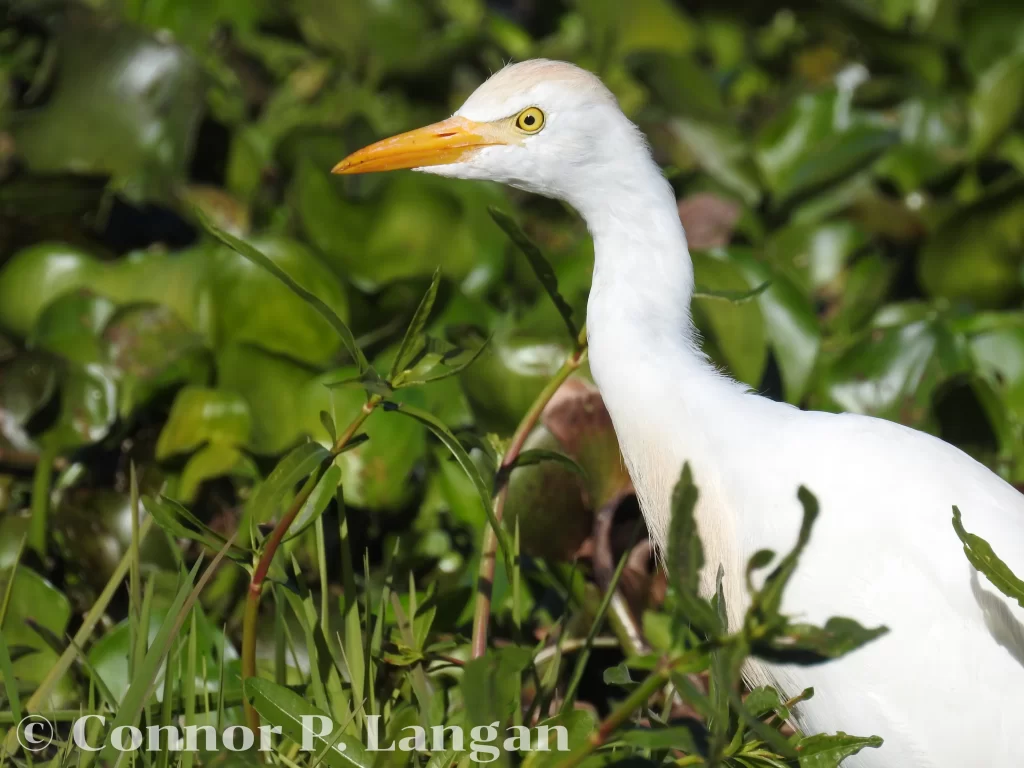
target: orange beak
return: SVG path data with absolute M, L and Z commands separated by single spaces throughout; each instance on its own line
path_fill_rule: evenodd
M 356 174 L 450 164 L 465 159 L 483 147 L 508 143 L 496 127 L 486 123 L 479 123 L 460 117 L 453 117 L 446 120 L 388 138 L 356 151 L 337 164 L 331 171 L 336 174 Z

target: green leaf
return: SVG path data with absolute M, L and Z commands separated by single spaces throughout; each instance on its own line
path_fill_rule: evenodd
M 733 261 L 737 264 L 751 283 L 758 285 L 756 298 L 764 319 L 766 333 L 781 373 L 787 402 L 798 405 L 807 391 L 822 342 L 819 321 L 812 301 L 785 276 L 778 274 L 748 250 L 730 249 Z
M 344 338 L 340 338 L 336 323 L 324 313 L 324 307 L 343 324 L 349 317 L 348 299 L 342 283 L 313 251 L 297 240 L 277 234 L 264 234 L 237 240 L 247 244 L 278 269 L 273 274 L 262 264 L 229 248 L 212 244 L 208 245 L 212 299 L 213 335 L 217 348 L 229 343 L 245 343 L 257 345 L 271 352 L 315 366 L 327 365 L 337 357 Z M 305 296 L 295 294 L 293 283 L 317 298 L 321 305 L 312 304 Z M 287 276 L 292 283 L 283 283 L 278 272 Z
M 852 94 L 835 90 L 801 95 L 789 109 L 783 112 L 762 131 L 757 143 L 755 158 L 774 196 L 776 205 L 785 203 L 797 195 L 810 192 L 827 184 L 838 181 L 865 167 L 899 139 L 896 132 L 875 119 L 857 111 L 851 106 Z
M 522 450 L 511 463 L 501 467 L 496 475 L 494 485 L 494 495 L 498 494 L 508 481 L 513 471 L 517 468 L 539 464 L 543 462 L 555 462 L 584 478 L 586 477 L 586 472 L 575 460 L 561 452 L 539 448 Z
M 725 630 L 717 614 L 710 604 L 699 597 L 700 574 L 705 562 L 703 546 L 700 539 L 695 517 L 695 511 L 698 498 L 698 489 L 694 484 L 689 463 L 685 463 L 674 489 L 672 499 L 672 514 L 668 539 L 667 566 L 669 582 L 675 593 L 679 613 L 678 620 L 684 626 L 690 623 L 710 635 L 716 635 Z
M 442 422 L 431 414 L 403 403 L 384 403 L 383 410 L 403 413 L 425 425 L 449 450 L 472 481 L 494 531 L 506 562 L 507 570 L 511 574 L 512 551 L 507 532 L 495 516 L 490 491 L 478 469 L 460 442 Z
M 696 723 L 692 726 L 674 726 L 663 728 L 635 728 L 619 732 L 615 738 L 626 744 L 648 750 L 679 750 L 690 755 L 700 754 L 698 743 L 704 739 L 703 729 Z
M 692 255 L 696 279 L 703 296 L 695 296 L 693 307 L 695 318 L 702 330 L 708 331 L 705 340 L 709 355 L 718 362 L 726 365 L 738 379 L 754 387 L 759 385 L 767 360 L 767 339 L 763 313 L 756 297 L 769 287 L 763 284 L 752 289 L 741 267 L 730 258 L 730 252 L 722 250 L 708 252 L 694 251 Z
M 605 668 L 603 675 L 604 684 L 625 686 L 637 683 L 630 677 L 629 668 L 624 662 L 621 662 L 614 667 Z
M 201 559 L 195 564 L 179 588 L 167 614 L 121 701 L 120 706 L 111 725 L 111 731 L 117 728 L 136 724 L 141 713 L 153 691 L 160 670 L 188 614 L 205 585 L 216 570 L 227 548 L 221 549 L 196 583 L 195 579 L 202 564 Z M 99 756 L 101 763 L 119 766 L 127 753 L 117 751 L 112 742 L 107 742 Z
M 572 317 L 572 309 L 558 291 L 557 278 L 550 264 L 538 248 L 512 218 L 499 209 L 491 207 L 490 212 L 492 217 L 525 256 L 538 279 L 557 309 L 567 329 L 573 344 L 578 344 L 579 331 Z
M 426 326 L 436 298 L 441 278 L 441 271 L 437 268 L 432 277 L 431 282 L 425 294 L 421 300 L 407 328 L 387 378 L 391 382 L 412 362 L 422 341 L 421 337 Z
M 772 284 L 772 280 L 766 280 L 750 291 L 726 290 L 715 290 L 696 287 L 693 293 L 693 298 L 714 299 L 725 301 L 734 304 L 743 304 L 756 298 L 766 291 Z
M 752 608 L 758 611 L 763 621 L 772 622 L 778 620 L 784 591 L 797 566 L 800 556 L 809 542 L 812 529 L 819 511 L 817 499 L 802 485 L 798 490 L 798 497 L 803 509 L 803 517 L 796 544 L 768 576 L 761 591 L 754 597 Z
M 520 705 L 521 675 L 532 663 L 532 650 L 517 646 L 510 646 L 501 649 L 489 650 L 481 657 L 468 662 L 463 668 L 462 688 L 468 722 L 473 725 L 485 725 L 495 721 L 506 725 L 510 724 L 514 712 Z
M 882 738 L 876 736 L 868 737 L 851 736 L 841 732 L 834 734 L 818 734 L 801 739 L 797 746 L 800 768 L 838 768 L 844 759 L 858 753 L 865 748 L 879 748 L 883 742 Z
M 736 131 L 723 124 L 716 125 L 697 121 L 689 117 L 677 117 L 670 122 L 669 128 L 686 149 L 693 162 L 728 189 L 741 197 L 748 205 L 757 206 L 761 198 L 761 190 L 754 165 L 750 156 L 749 142 L 745 141 Z
M 205 108 L 204 70 L 196 58 L 182 47 L 114 17 L 81 8 L 55 23 L 51 43 L 58 52 L 55 74 L 47 88 L 46 108 L 18 110 L 10 127 L 20 157 L 35 174 L 44 175 L 69 171 L 79 174 L 112 174 L 114 187 L 136 202 L 170 198 L 170 189 L 186 176 L 199 121 Z M 133 77 L 112 77 L 111 73 L 134 73 Z
M 250 437 L 252 422 L 248 405 L 240 395 L 220 390 L 197 387 L 187 387 L 178 392 L 157 442 L 156 457 L 161 460 L 176 454 L 190 452 L 206 442 L 221 443 L 234 446 L 245 445 Z
M 343 732 L 343 727 L 336 725 L 328 715 L 310 704 L 301 696 L 288 688 L 257 677 L 252 677 L 244 680 L 244 691 L 247 698 L 262 718 L 272 725 L 280 727 L 283 733 L 300 747 L 305 743 L 312 745 L 314 751 L 313 764 L 319 763 L 334 768 L 371 768 L 373 761 L 361 743 Z M 325 737 L 317 735 L 328 726 L 333 730 Z M 317 730 L 307 729 L 305 725 L 324 725 Z
M 342 469 L 333 463 L 322 476 L 292 523 L 284 540 L 286 542 L 299 536 L 321 516 L 330 502 L 334 497 L 341 479 Z
M 971 130 L 971 151 L 976 156 L 980 156 L 1013 125 L 1024 105 L 1024 49 L 1020 49 L 1000 59 L 981 75 L 970 98 L 969 115 Z
M 214 237 L 238 253 L 266 270 L 276 277 L 328 321 L 335 330 L 345 347 L 361 371 L 369 369 L 369 364 L 364 354 L 358 345 L 352 332 L 340 317 L 320 298 L 300 285 L 270 259 L 254 247 L 216 227 L 202 211 L 196 208 L 195 213 L 203 227 Z
M 421 375 L 417 378 L 413 377 L 414 370 L 401 375 L 393 382 L 395 388 L 421 386 L 449 378 L 462 372 L 478 359 L 488 346 L 491 338 L 488 338 L 466 355 L 464 350 L 458 350 L 451 354 L 446 354 L 441 357 L 436 365 L 432 366 L 425 375 Z M 428 337 L 426 349 L 430 350 L 433 340 Z M 421 365 L 417 364 L 415 371 L 419 370 Z M 452 364 L 456 358 L 463 358 Z
M 789 624 L 766 642 L 756 643 L 751 652 L 759 657 L 786 664 L 816 664 L 840 657 L 857 649 L 888 632 L 887 627 L 865 628 L 853 619 L 841 617 L 830 617 L 823 628 L 805 624 Z
M 174 538 L 187 538 L 203 544 L 214 551 L 220 550 L 228 540 L 207 526 L 185 507 L 172 499 L 163 496 L 153 497 L 147 495 L 142 497 L 142 504 L 159 526 Z M 251 552 L 238 545 L 232 545 L 228 550 L 227 555 L 238 562 L 250 562 L 252 558 Z
M 962 524 L 960 510 L 954 505 L 952 523 L 957 535 L 963 544 L 965 554 L 972 565 L 982 573 L 1005 595 L 1016 601 L 1024 609 L 1024 581 L 1017 577 L 1010 569 L 996 554 L 986 540 L 974 534 L 967 532 Z
M 318 443 L 308 442 L 295 448 L 279 462 L 275 468 L 250 499 L 246 512 L 257 523 L 264 522 L 275 518 L 279 513 L 282 500 L 293 493 L 297 484 L 306 478 L 324 461 L 330 457 L 330 452 Z

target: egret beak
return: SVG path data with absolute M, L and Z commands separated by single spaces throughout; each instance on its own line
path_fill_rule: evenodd
M 331 171 L 336 174 L 354 174 L 406 169 L 449 164 L 459 162 L 483 147 L 507 143 L 495 126 L 485 123 L 478 123 L 458 116 L 382 140 L 353 153 L 337 164 Z

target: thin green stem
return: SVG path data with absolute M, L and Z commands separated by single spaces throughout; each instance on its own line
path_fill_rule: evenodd
M 585 361 L 588 351 L 585 325 L 580 331 L 576 348 L 540 393 L 520 422 L 501 461 L 499 472 L 513 465 L 520 454 L 529 435 L 535 427 L 548 403 L 560 387 Z M 477 591 L 472 634 L 471 658 L 479 658 L 485 653 L 487 645 L 487 635 L 491 606 L 491 597 L 496 566 L 497 534 L 489 522 L 485 524 L 478 575 Z M 505 483 L 494 500 L 494 516 L 498 523 L 502 521 L 509 483 Z
M 663 659 L 656 668 L 627 698 L 623 703 L 606 718 L 581 746 L 575 750 L 564 760 L 559 763 L 558 768 L 574 768 L 607 742 L 615 731 L 628 721 L 636 711 L 645 706 L 649 700 L 667 681 L 673 665 L 667 659 Z
M 633 547 L 638 537 L 641 522 L 638 521 L 629 546 L 622 554 L 612 577 L 608 584 L 588 633 L 585 646 L 579 655 L 567 690 L 562 703 L 561 714 L 567 714 L 574 705 L 576 695 L 589 659 L 592 645 L 604 622 L 614 598 L 618 597 L 621 601 L 621 596 L 618 591 L 618 586 Z M 627 612 L 629 607 L 624 605 Z
M 317 472 L 309 476 L 301 489 L 264 544 L 250 581 L 243 618 L 242 645 L 242 681 L 256 676 L 256 640 L 260 602 L 264 585 L 274 558 L 287 532 L 315 487 L 321 473 L 342 451 L 368 417 L 384 399 L 378 395 L 373 395 L 334 443 L 329 457 Z M 247 725 L 255 732 L 260 726 L 260 716 L 246 698 L 243 703 Z

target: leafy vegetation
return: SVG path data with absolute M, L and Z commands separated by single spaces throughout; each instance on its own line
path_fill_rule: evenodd
M 685 471 L 677 488 L 667 572 L 655 568 L 610 423 L 587 372 L 584 320 L 593 256 L 584 225 L 562 206 L 487 184 L 455 184 L 427 176 L 332 178 L 329 168 L 358 145 L 445 116 L 503 61 L 546 55 L 598 71 L 645 132 L 677 191 L 700 285 L 693 309 L 709 354 L 741 381 L 797 406 L 871 413 L 938 434 L 1024 486 L 1024 6 L 1000 0 L 753 3 L 433 0 L 257 1 L 9 0 L 0 34 L 0 764 L 252 765 L 255 753 L 79 751 L 69 722 L 88 712 L 87 741 L 100 745 L 117 725 L 280 725 L 265 759 L 282 766 L 463 766 L 472 761 L 599 766 L 624 760 L 711 766 L 829 766 L 881 742 L 875 734 L 799 735 L 788 722 L 812 691 L 744 690 L 739 673 L 748 656 L 827 664 L 885 632 L 839 616 L 816 628 L 780 616 L 781 593 L 813 535 L 814 489 L 800 491 L 806 522 L 789 555 L 758 555 L 750 570 L 771 568 L 740 626 L 725 626 L 725 606 L 743 586 L 721 582 L 711 601 L 696 592 L 703 554 L 692 512 L 701 481 Z M 564 727 L 567 752 L 536 752 L 502 740 L 497 754 L 418 745 L 413 751 L 369 751 L 408 736 L 411 726 L 487 726 Z M 969 509 L 950 527 L 970 558 L 1006 595 L 1024 600 L 1023 584 L 971 530 Z M 35 755 L 19 747 L 15 725 L 32 712 L 58 722 L 54 745 Z M 330 718 L 319 736 L 303 730 L 301 716 Z

